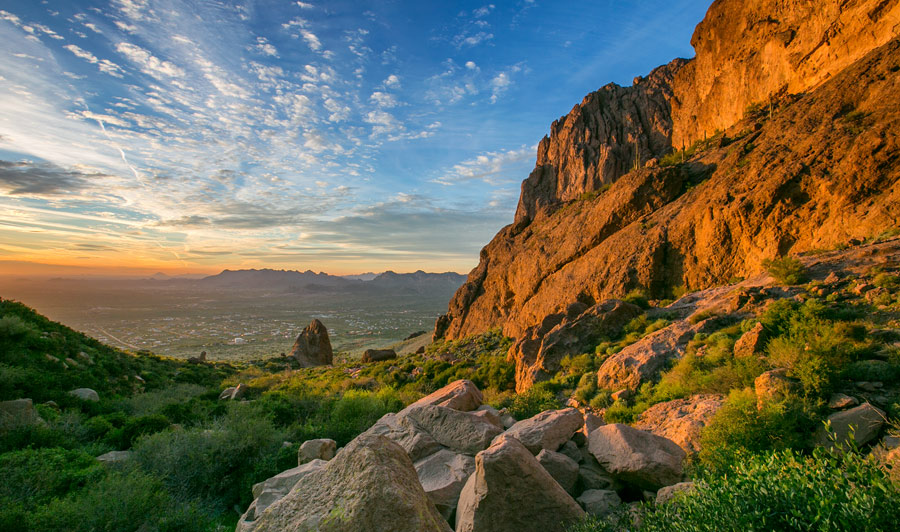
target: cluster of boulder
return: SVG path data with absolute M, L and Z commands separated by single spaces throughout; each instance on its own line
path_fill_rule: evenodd
M 619 505 L 652 497 L 671 498 L 672 485 L 684 490 L 682 464 L 687 452 L 670 439 L 624 425 L 603 423 L 600 419 L 571 408 L 547 411 L 520 421 L 483 403 L 482 394 L 471 381 L 458 380 L 396 413 L 388 414 L 338 452 L 332 440 L 310 440 L 301 445 L 298 466 L 253 487 L 254 501 L 239 521 L 236 532 L 287 530 L 357 530 L 502 532 L 536 530 L 561 531 L 587 514 L 606 514 Z

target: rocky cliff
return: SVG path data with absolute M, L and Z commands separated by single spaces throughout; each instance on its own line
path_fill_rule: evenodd
M 539 144 L 536 168 L 524 182 L 514 224 L 502 229 L 482 251 L 480 262 L 451 301 L 448 313 L 436 323 L 435 337 L 457 338 L 502 325 L 505 334 L 518 338 L 549 315 L 564 313 L 574 301 L 590 306 L 640 287 L 654 297 L 669 297 L 674 287 L 702 288 L 760 271 L 763 259 L 837 245 L 900 225 L 900 100 L 900 0 L 745 1 L 717 0 L 693 36 L 696 59 L 673 61 L 627 88 L 609 85 L 587 96 L 582 103 L 552 125 L 550 135 Z

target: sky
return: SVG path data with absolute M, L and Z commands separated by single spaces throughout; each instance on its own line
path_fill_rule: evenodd
M 695 0 L 513 0 L 509 2 L 213 0 L 0 0 L 0 274 L 55 273 L 214 273 L 226 268 L 284 268 L 344 274 L 386 270 L 467 271 L 477 264 L 479 250 L 513 217 L 521 182 L 534 166 L 536 145 L 554 121 L 608 81 L 630 86 L 632 79 L 676 57 L 693 57 L 689 39 L 709 3 Z

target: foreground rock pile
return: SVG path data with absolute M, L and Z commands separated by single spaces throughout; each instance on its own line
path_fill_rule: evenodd
M 672 440 L 624 425 L 605 425 L 592 415 L 586 432 L 585 415 L 573 408 L 548 411 L 517 422 L 482 402 L 482 395 L 472 382 L 463 380 L 452 383 L 395 414 L 388 414 L 334 455 L 332 440 L 310 440 L 301 447 L 298 466 L 253 487 L 255 499 L 238 523 L 237 532 L 265 531 L 358 530 L 490 532 L 560 531 L 589 514 L 604 514 L 625 503 L 657 496 L 655 492 L 683 482 L 682 462 L 687 453 Z

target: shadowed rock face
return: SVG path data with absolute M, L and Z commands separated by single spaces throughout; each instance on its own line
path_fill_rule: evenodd
M 854 238 L 865 238 L 895 224 L 900 214 L 900 169 L 896 163 L 900 153 L 900 67 L 900 0 L 877 0 L 804 2 L 717 0 L 692 39 L 698 56 L 691 61 L 674 61 L 628 88 L 608 86 L 592 94 L 552 126 L 550 135 L 539 144 L 536 170 L 524 181 L 515 223 L 501 230 L 482 251 L 480 262 L 452 299 L 447 315 L 437 320 L 435 337 L 456 339 L 501 325 L 504 333 L 517 339 L 550 315 L 561 313 L 575 300 L 590 306 L 640 287 L 649 290 L 653 297 L 665 297 L 674 285 L 702 288 L 760 272 L 762 260 L 782 254 L 831 247 Z M 675 166 L 635 165 L 635 149 L 643 162 L 718 131 L 725 130 L 707 149 Z M 744 117 L 749 104 L 775 102 L 772 110 Z
M 333 353 L 332 348 L 326 327 L 318 320 L 318 319 L 314 319 L 300 334 L 294 344 L 291 355 L 296 358 L 302 367 L 312 367 L 332 364 L 333 358 Z

